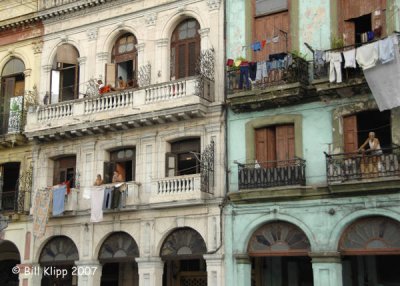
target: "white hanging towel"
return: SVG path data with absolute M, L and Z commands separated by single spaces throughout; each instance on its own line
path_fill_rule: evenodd
M 379 43 L 376 42 L 368 44 L 362 46 L 362 47 L 357 48 L 356 54 L 356 58 L 357 62 L 363 70 L 371 68 L 375 66 L 378 60 L 379 55 L 378 54 L 378 44 Z

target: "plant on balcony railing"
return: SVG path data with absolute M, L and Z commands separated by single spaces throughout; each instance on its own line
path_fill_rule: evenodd
M 308 64 L 306 60 L 294 54 L 289 53 L 282 60 L 274 60 L 265 62 L 265 70 L 266 74 L 258 78 L 256 73 L 253 72 L 253 80 L 250 72 L 248 73 L 249 81 L 249 85 L 246 78 L 247 73 L 241 75 L 241 71 L 240 68 L 234 67 L 227 71 L 227 88 L 229 93 L 239 92 L 245 89 L 256 89 L 263 90 L 275 86 L 300 82 L 306 84 L 308 81 Z
M 326 157 L 327 180 L 328 184 L 333 183 L 339 183 L 349 181 L 370 179 L 386 177 L 400 177 L 400 147 L 394 147 L 392 148 L 386 148 L 372 152 L 364 151 L 366 152 L 343 153 L 330 155 L 325 153 Z
M 250 164 L 238 164 L 239 172 L 238 171 L 239 189 L 249 189 L 266 188 L 282 186 L 305 185 L 306 181 L 305 174 L 306 161 L 300 158 L 294 158 L 294 159 L 278 161 L 257 162 Z

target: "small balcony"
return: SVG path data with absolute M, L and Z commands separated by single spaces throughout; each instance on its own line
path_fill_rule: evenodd
M 239 190 L 262 189 L 284 186 L 305 186 L 306 182 L 305 169 L 306 165 L 306 161 L 299 158 L 281 161 L 271 161 L 259 163 L 247 164 L 238 164 L 239 169 L 238 174 Z
M 352 153 L 343 153 L 330 155 L 325 153 L 326 159 L 327 177 L 328 185 L 334 185 L 346 183 L 354 183 L 371 182 L 395 180 L 400 180 L 400 147 L 395 147 L 393 148 L 387 148 L 372 152 Z
M 202 191 L 201 184 L 201 174 L 192 174 L 194 175 L 189 175 L 170 177 L 157 180 L 153 182 L 152 190 L 152 194 L 148 201 L 151 203 L 165 203 L 177 201 L 183 202 L 189 200 L 199 200 L 208 198 L 210 195 L 209 193 Z
M 245 112 L 253 110 L 260 110 L 273 107 L 292 104 L 304 99 L 307 96 L 306 89 L 309 80 L 308 65 L 307 61 L 289 53 L 284 60 L 276 61 L 266 62 L 267 69 L 262 79 L 253 81 L 249 80 L 249 84 L 247 84 L 246 75 L 241 72 L 240 68 L 235 68 L 227 71 L 226 75 L 227 79 L 228 101 L 232 108 L 236 112 Z
M 8 148 L 14 146 L 22 145 L 26 143 L 26 138 L 22 134 L 24 127 L 24 114 L 25 116 L 23 105 L 23 96 L 18 96 L 10 98 L 10 108 L 6 109 L 6 111 L 0 120 L 0 148 Z
M 24 132 L 28 138 L 43 141 L 59 140 L 114 131 L 179 121 L 205 116 L 208 104 L 214 100 L 214 83 L 206 79 L 201 80 L 197 77 L 193 77 L 151 86 L 139 89 L 128 89 L 86 98 L 38 107 L 28 113 L 27 124 Z

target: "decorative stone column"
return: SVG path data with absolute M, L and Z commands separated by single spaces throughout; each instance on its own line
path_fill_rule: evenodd
M 107 62 L 109 54 L 108 52 L 100 52 L 96 54 L 96 65 L 97 63 L 96 70 L 98 71 L 102 71 L 102 73 L 105 71 L 105 65 Z M 105 74 L 100 74 L 99 74 L 95 76 L 97 79 L 102 79 L 104 83 L 105 81 Z
M 79 90 L 78 98 L 83 98 L 84 95 L 82 94 L 86 92 L 86 63 L 87 57 L 80 57 L 76 60 L 78 60 L 79 68 L 79 81 L 78 92 Z
M 156 40 L 156 59 L 155 63 L 155 67 L 152 72 L 152 78 L 154 78 L 158 83 L 163 82 L 165 82 L 169 80 L 170 72 L 170 64 L 169 43 L 169 39 L 167 38 L 163 38 L 165 39 L 160 39 Z
M 336 252 L 323 252 L 321 253 L 311 253 L 310 256 L 312 259 L 313 276 L 314 282 L 314 286 L 343 286 L 342 279 L 342 266 L 340 256 L 340 254 Z
M 20 264 L 15 267 L 18 267 L 20 285 L 24 286 L 33 285 L 41 285 L 42 273 L 43 272 L 41 266 L 38 264 Z M 14 272 L 16 268 L 13 268 L 12 273 L 16 273 Z
M 209 39 L 210 28 L 206 28 L 198 30 L 198 32 L 201 38 L 201 49 L 202 51 L 206 50 L 210 48 Z
M 235 255 L 236 265 L 236 282 L 235 286 L 250 285 L 251 285 L 251 262 L 248 255 L 246 254 L 237 254 Z
M 78 285 L 81 286 L 96 286 L 100 285 L 102 272 L 102 265 L 97 261 L 75 261 L 75 264 L 76 268 L 74 268 L 75 272 L 75 276 L 77 276 L 78 280 Z
M 144 53 L 145 43 L 140 43 L 135 45 L 137 52 L 137 56 L 138 68 L 142 67 L 145 63 L 145 57 Z
M 207 267 L 207 285 L 224 285 L 224 278 L 223 280 L 224 275 L 223 270 L 224 256 L 220 254 L 213 254 L 211 255 L 207 254 L 203 256 L 206 261 Z
M 136 262 L 138 263 L 139 281 L 139 285 L 153 286 L 157 286 L 162 285 L 162 278 L 163 274 L 164 262 L 158 257 L 147 257 L 145 258 L 136 258 Z

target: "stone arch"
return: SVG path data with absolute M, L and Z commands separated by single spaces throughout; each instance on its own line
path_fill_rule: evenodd
M 21 261 L 21 256 L 20 252 L 18 248 L 12 241 L 6 240 L 0 240 L 0 260 L 11 260 L 9 259 L 17 260 Z
M 366 217 L 360 218 L 354 221 L 349 225 L 347 227 L 342 234 L 339 243 L 339 250 L 342 254 L 349 255 L 384 254 L 400 254 L 400 222 L 393 219 L 382 216 L 368 216 Z
M 107 235 L 102 241 L 98 250 L 97 255 L 99 261 L 103 262 L 107 262 L 131 260 L 139 256 L 139 248 L 136 242 L 132 236 L 125 232 L 120 231 L 118 232 L 112 232 Z
M 197 238 L 201 238 L 202 242 L 205 244 L 200 247 L 204 247 L 205 250 L 203 254 L 207 253 L 207 246 L 206 242 L 203 237 L 198 230 L 191 226 L 185 226 L 181 227 L 177 227 L 166 232 L 161 238 L 159 242 L 156 251 L 157 255 L 158 253 L 162 258 L 163 249 L 166 249 L 163 247 L 169 247 L 170 250 L 172 246 L 168 246 L 166 245 L 172 238 L 173 240 L 174 232 L 176 236 L 177 235 L 184 233 L 182 232 L 195 234 L 197 235 L 192 237 Z M 181 244 L 177 243 L 174 245 L 177 246 Z M 188 252 L 188 249 L 186 248 L 181 251 L 187 250 Z M 195 242 L 192 240 L 188 241 L 191 242 Z M 186 247 L 190 247 L 187 244 Z M 184 245 L 181 247 L 185 247 L 186 246 Z
M 79 245 L 80 244 L 76 242 L 78 241 L 79 243 L 79 238 L 73 238 L 64 234 L 59 234 L 61 235 L 56 235 L 45 238 L 42 239 L 44 240 L 40 240 L 39 246 L 35 247 L 35 241 L 34 244 L 34 252 L 32 256 L 32 261 L 37 262 L 41 262 L 39 261 L 42 251 L 46 245 L 47 244 L 53 239 L 59 237 L 63 237 L 68 239 L 72 241 L 75 246 Z M 78 249 L 78 253 L 79 255 L 79 251 Z
M 78 53 L 79 57 L 82 57 L 82 53 L 83 49 L 76 40 L 69 39 L 66 41 L 60 40 L 55 43 L 51 49 L 47 61 L 46 65 L 52 65 L 55 58 L 57 54 L 57 51 L 58 47 L 64 44 L 66 44 L 70 45 L 76 49 Z
M 139 32 L 134 28 L 129 26 L 125 26 L 121 27 L 118 27 L 108 33 L 104 42 L 103 46 L 101 47 L 101 51 L 109 53 L 108 54 L 107 62 L 111 61 L 111 52 L 116 40 L 122 35 L 126 33 L 130 33 L 134 35 L 138 44 L 140 44 Z
M 47 240 L 47 241 L 43 246 L 40 251 L 39 258 L 38 260 L 40 264 L 74 263 L 75 261 L 79 260 L 79 253 L 75 243 L 72 239 L 63 235 L 58 236 L 54 236 Z
M 28 57 L 26 57 L 24 53 L 17 52 L 13 51 L 12 53 L 4 57 L 0 60 L 0 72 L 1 72 L 6 64 L 13 58 L 17 58 L 21 60 L 24 64 L 25 66 L 25 70 L 27 69 L 31 69 L 31 64 Z
M 328 251 L 337 251 L 339 246 L 339 242 L 342 234 L 349 225 L 358 219 L 365 217 L 372 216 L 382 216 L 393 219 L 400 222 L 400 214 L 395 212 L 382 209 L 365 209 L 354 212 L 338 221 L 337 224 L 333 228 L 329 236 L 327 248 Z
M 286 215 L 278 214 L 273 217 L 262 215 L 257 218 L 253 219 L 241 232 L 241 234 L 235 242 L 237 246 L 236 252 L 244 254 L 247 253 L 247 247 L 252 236 L 255 231 L 265 224 L 280 221 L 289 223 L 298 227 L 305 235 L 309 239 L 310 247 L 311 251 L 317 248 L 317 242 L 315 241 L 315 237 L 313 233 L 307 225 L 298 219 L 294 217 Z
M 191 18 L 196 19 L 200 26 L 200 30 L 206 27 L 205 23 L 200 14 L 197 11 L 188 9 L 183 12 L 177 11 L 172 15 L 169 17 L 167 21 L 162 24 L 163 28 L 158 36 L 157 39 L 168 39 L 170 43 L 170 39 L 175 28 L 183 21 L 189 18 Z

